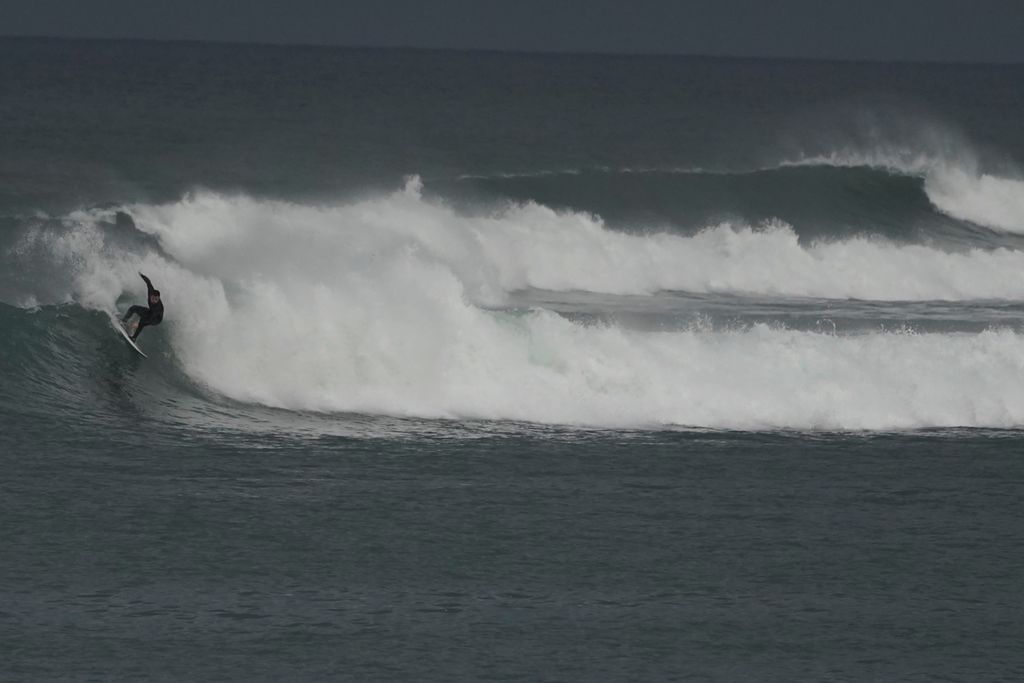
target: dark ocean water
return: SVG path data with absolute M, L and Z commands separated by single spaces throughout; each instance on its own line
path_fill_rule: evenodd
M 1024 436 L 1024 67 L 834 63 L 0 39 L 0 678 L 7 680 L 903 680 L 1014 681 L 1023 678 Z M 166 320 L 140 337 L 146 360 L 121 343 L 107 318 L 144 298 L 140 269 L 165 293 Z

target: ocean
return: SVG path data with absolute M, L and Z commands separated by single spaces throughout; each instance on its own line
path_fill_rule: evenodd
M 942 65 L 404 50 L 4 38 L 0 40 L 0 672 L 2 680 L 1013 681 L 1024 678 L 1024 456 L 1024 65 Z M 111 330 L 109 317 L 146 298 L 140 270 L 164 293 L 165 321 L 140 335 L 141 359 Z

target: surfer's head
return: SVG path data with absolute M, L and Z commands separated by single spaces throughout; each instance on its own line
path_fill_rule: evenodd
M 154 304 L 160 302 L 160 294 L 159 290 L 154 290 L 150 293 L 149 300 L 151 304 Z

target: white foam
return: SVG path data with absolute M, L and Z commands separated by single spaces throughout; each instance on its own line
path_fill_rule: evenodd
M 607 230 L 595 216 L 553 211 L 537 204 L 510 205 L 485 216 L 463 215 L 442 203 L 425 201 L 415 180 L 401 192 L 362 201 L 330 205 L 304 205 L 203 192 L 168 205 L 127 207 L 141 229 L 155 236 L 169 259 L 157 252 L 130 253 L 111 243 L 97 226 L 111 212 L 83 212 L 68 217 L 69 232 L 35 236 L 76 272 L 72 296 L 84 305 L 109 310 L 145 293 L 136 271 L 144 270 L 164 293 L 168 316 L 161 331 L 186 374 L 229 398 L 289 409 L 441 417 L 470 417 L 611 426 L 678 425 L 743 428 L 876 429 L 958 425 L 1017 426 L 1024 424 L 1024 338 L 1009 330 L 974 335 L 919 335 L 884 333 L 842 337 L 757 326 L 747 329 L 655 332 L 576 324 L 545 310 L 519 314 L 482 309 L 476 303 L 500 301 L 505 292 L 523 287 L 639 293 L 670 289 L 870 298 L 926 299 L 1024 296 L 1024 254 L 1009 250 L 952 253 L 861 238 L 803 247 L 785 224 L 759 229 L 721 225 L 693 237 L 627 235 Z
M 941 168 L 926 175 L 925 190 L 932 203 L 940 210 L 954 217 L 1007 232 L 1024 233 L 1024 181 L 982 173 L 971 173 L 959 168 Z
M 963 425 L 1008 427 L 1024 425 L 1024 339 L 1011 332 L 987 332 L 976 336 L 884 334 L 840 337 L 759 327 L 735 332 L 637 333 L 613 327 L 581 327 L 545 311 L 516 319 L 437 299 L 412 320 L 364 315 L 325 319 L 314 326 L 317 337 L 310 339 L 285 326 L 260 335 L 258 343 L 233 337 L 183 339 L 188 371 L 222 393 L 240 400 L 293 409 L 434 417 L 481 418 L 609 426 L 684 425 L 721 428 L 880 429 Z

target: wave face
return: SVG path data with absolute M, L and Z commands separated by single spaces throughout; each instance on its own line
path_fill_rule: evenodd
M 297 203 L 202 191 L 171 203 L 124 206 L 135 221 L 116 220 L 114 209 L 80 210 L 52 220 L 37 220 L 7 252 L 16 263 L 49 264 L 54 297 L 96 314 L 73 313 L 98 336 L 106 335 L 103 311 L 122 309 L 142 290 L 136 271 L 142 270 L 166 293 L 167 324 L 145 334 L 143 346 L 158 344 L 173 380 L 166 391 L 290 410 L 440 418 L 474 418 L 602 426 L 677 426 L 746 429 L 895 429 L 942 426 L 1014 427 L 1024 423 L 1024 338 L 995 317 L 975 319 L 971 331 L 948 320 L 971 317 L 977 299 L 1014 300 L 1024 297 L 1024 252 L 1008 248 L 953 250 L 862 235 L 802 243 L 790 226 L 777 221 L 760 226 L 716 224 L 693 234 L 658 232 L 642 234 L 611 230 L 597 215 L 511 202 L 476 213 L 424 196 L 421 181 L 412 178 L 401 191 L 344 203 Z M 955 311 L 929 332 L 920 334 L 906 312 L 853 331 L 842 310 L 848 300 L 945 302 Z M 673 291 L 741 302 L 720 318 L 662 307 Z M 789 316 L 756 317 L 756 300 L 789 309 Z M 585 306 L 567 304 L 582 291 L 593 308 L 617 313 L 588 318 Z M 793 310 L 816 322 L 802 328 Z M 9 313 L 20 326 L 31 314 Z

